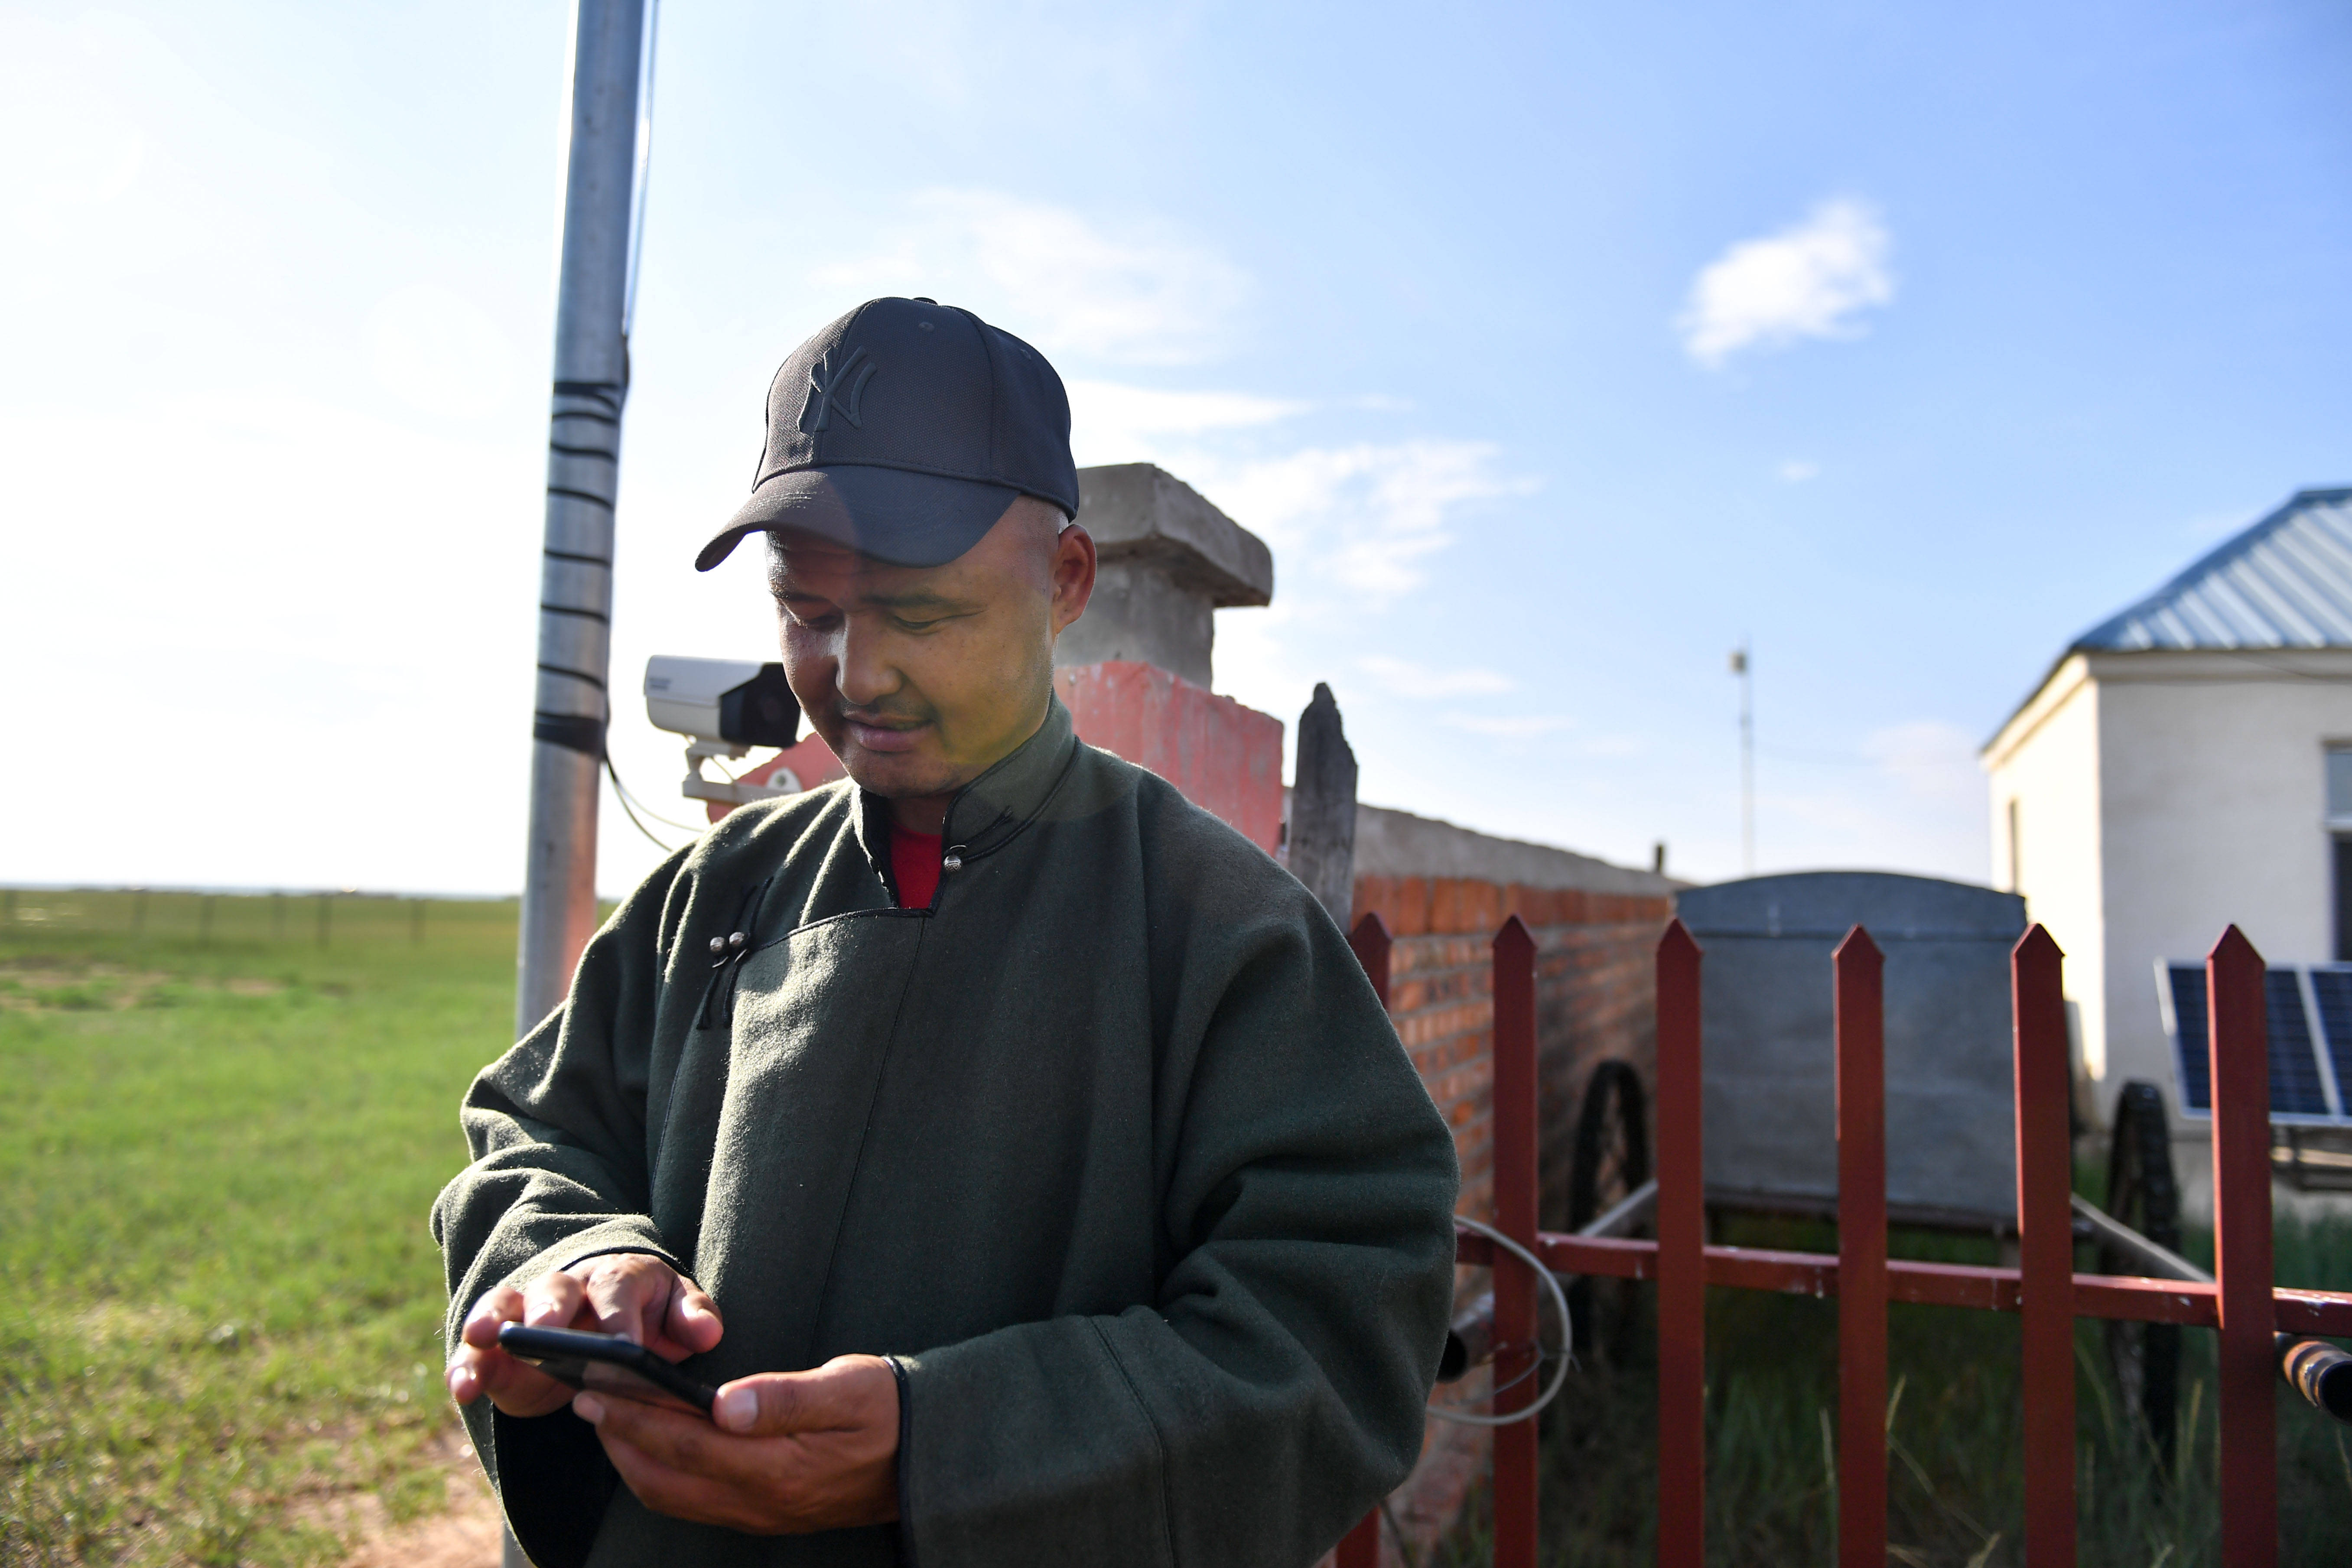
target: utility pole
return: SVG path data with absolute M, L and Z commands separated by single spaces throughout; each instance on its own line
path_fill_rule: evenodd
M 1739 726 L 1741 758 L 1741 836 L 1744 876 L 1753 877 L 1756 868 L 1755 840 L 1752 683 L 1749 641 L 1744 638 L 1742 644 L 1728 656 L 1730 671 L 1740 682 Z
M 597 816 L 606 726 L 618 447 L 629 374 L 625 327 L 646 0 L 577 0 L 568 163 L 557 312 L 539 626 L 527 867 L 520 919 L 516 1030 L 519 1038 L 562 1002 L 595 919 Z

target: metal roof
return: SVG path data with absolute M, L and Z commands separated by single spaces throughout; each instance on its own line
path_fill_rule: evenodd
M 2282 507 L 2195 563 L 2165 586 L 2079 637 L 2068 650 L 2120 651 L 2352 647 L 2352 488 L 2301 490 Z

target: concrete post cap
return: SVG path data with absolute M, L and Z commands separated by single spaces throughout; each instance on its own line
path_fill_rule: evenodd
M 1133 562 L 1155 568 L 1181 590 L 1204 595 L 1214 607 L 1261 606 L 1269 604 L 1275 584 L 1271 552 L 1264 542 L 1235 523 L 1190 486 L 1151 463 L 1134 463 L 1079 468 L 1080 510 L 1076 520 L 1088 530 L 1102 562 Z

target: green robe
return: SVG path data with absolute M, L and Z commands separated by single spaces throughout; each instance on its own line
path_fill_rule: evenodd
M 862 1352 L 899 1357 L 903 1396 L 899 1526 L 762 1539 L 653 1515 L 617 1484 L 588 1426 L 567 1412 L 520 1421 L 475 1404 L 467 1425 L 519 1538 L 540 1564 L 866 1564 L 1304 1568 L 1404 1476 L 1414 1458 L 1450 1305 L 1457 1173 L 1452 1141 L 1339 931 L 1295 879 L 1157 776 L 1076 742 L 1058 700 L 1038 734 L 954 799 L 944 841 L 961 860 L 927 910 L 893 906 L 886 804 L 846 783 L 735 813 L 640 886 L 587 947 L 567 1004 L 477 1079 L 461 1110 L 474 1161 L 439 1196 L 432 1220 L 446 1260 L 451 1342 L 467 1307 L 490 1288 L 616 1250 L 658 1254 L 711 1292 L 725 1320 L 722 1343 L 684 1364 L 709 1384 Z

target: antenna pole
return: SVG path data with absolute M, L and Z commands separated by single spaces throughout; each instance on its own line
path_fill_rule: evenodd
M 1749 642 L 1744 638 L 1740 647 L 1730 655 L 1730 668 L 1740 683 L 1739 727 L 1741 756 L 1741 827 L 1743 875 L 1752 877 L 1756 868 L 1755 838 L 1754 764 L 1751 658 Z
M 628 377 L 625 328 L 646 0 L 578 0 L 566 189 L 557 311 L 540 609 L 528 848 L 519 942 L 518 1038 L 562 1003 L 595 920 L 597 815 L 606 727 L 618 446 Z

